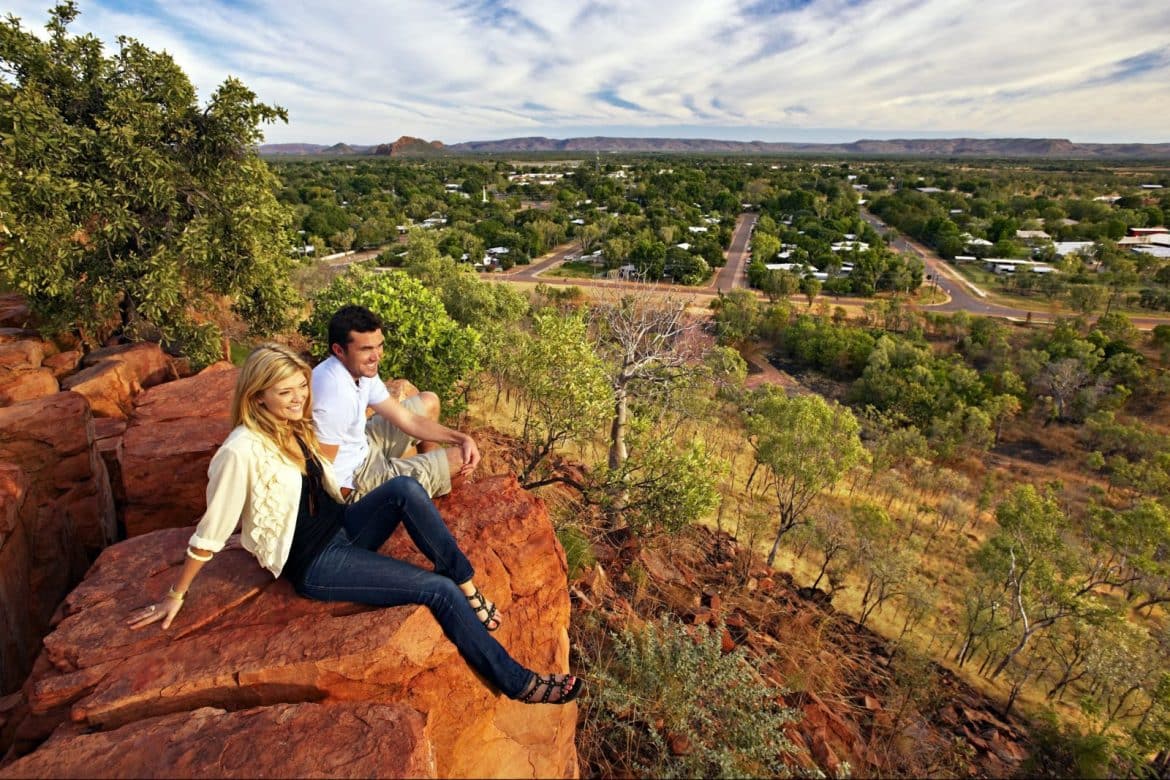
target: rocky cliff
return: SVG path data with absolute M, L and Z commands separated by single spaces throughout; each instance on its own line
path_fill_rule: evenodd
M 577 775 L 574 739 L 577 707 L 526 706 L 503 697 L 468 667 L 425 607 L 370 609 L 351 604 L 314 602 L 298 597 L 285 580 L 274 580 L 243 550 L 223 551 L 204 568 L 173 628 L 132 631 L 121 623 L 128 611 L 160 597 L 175 577 L 190 528 L 159 530 L 109 547 L 63 604 L 55 630 L 44 640 L 44 651 L 24 689 L 24 706 L 13 709 L 13 756 L 33 750 L 0 770 L 0 777 L 173 775 L 178 776 L 289 776 L 306 774 L 536 777 Z M 521 663 L 540 669 L 567 669 L 569 602 L 564 559 L 543 505 L 506 476 L 466 484 L 441 503 L 441 511 L 477 569 L 477 582 L 499 605 L 506 619 L 497 637 Z M 424 562 L 407 538 L 398 532 L 383 552 L 420 563 Z M 126 749 L 126 745 L 157 746 L 144 752 Z M 247 740 L 243 754 L 230 748 Z
M 224 363 L 177 381 L 182 368 L 148 345 L 121 347 L 87 356 L 65 352 L 13 322 L 0 299 L 0 388 L 25 388 L 0 403 L 0 694 L 0 737 L 0 777 L 51 776 L 576 776 L 576 707 L 531 706 L 509 701 L 471 671 L 425 608 L 370 609 L 351 604 L 326 604 L 299 598 L 284 580 L 274 580 L 243 550 L 226 550 L 205 566 L 173 628 L 130 631 L 121 622 L 131 609 L 159 598 L 175 577 L 191 527 L 203 511 L 207 464 L 228 429 L 228 405 L 237 370 Z M 477 583 L 500 607 L 505 621 L 496 636 L 522 664 L 547 671 L 567 669 L 569 609 L 565 559 L 542 504 L 507 477 L 483 477 L 440 502 L 440 510 L 477 569 Z M 401 531 L 383 552 L 425 563 Z M 132 539 L 107 546 L 129 530 Z

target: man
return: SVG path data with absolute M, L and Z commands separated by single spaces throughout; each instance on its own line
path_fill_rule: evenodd
M 346 306 L 336 312 L 328 324 L 329 356 L 312 371 L 313 418 L 323 455 L 333 461 L 335 474 L 347 501 L 353 501 L 394 476 L 407 475 L 416 478 L 433 498 L 450 492 L 452 476 L 468 476 L 477 466 L 481 458 L 473 438 L 438 423 L 439 401 L 433 393 L 421 393 L 399 402 L 389 392 L 377 373 L 384 340 L 380 318 L 362 306 Z M 408 446 L 421 441 L 419 454 L 409 458 L 401 457 Z M 376 413 L 367 423 L 366 408 Z M 445 449 L 437 444 L 456 445 Z

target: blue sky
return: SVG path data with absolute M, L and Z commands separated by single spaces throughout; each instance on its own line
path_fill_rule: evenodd
M 378 143 L 409 135 L 450 143 L 518 136 L 632 135 L 778 141 L 835 141 L 899 137 L 1063 137 L 1078 141 L 1170 142 L 1170 4 L 1161 0 L 979 0 L 415 0 L 349 0 L 345 3 L 286 0 L 79 0 L 81 15 L 72 28 L 112 42 L 122 33 L 173 55 L 205 98 L 228 75 L 239 77 L 265 101 L 287 107 L 291 121 L 266 128 L 267 142 Z M 41 29 L 53 0 L 6 0 L 4 7 L 31 29 Z

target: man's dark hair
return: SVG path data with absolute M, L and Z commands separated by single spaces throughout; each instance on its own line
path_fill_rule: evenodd
M 335 343 L 345 349 L 351 339 L 351 332 L 367 333 L 382 329 L 382 323 L 379 317 L 367 308 L 357 305 L 347 305 L 338 310 L 331 318 L 328 324 L 328 335 L 330 350 Z

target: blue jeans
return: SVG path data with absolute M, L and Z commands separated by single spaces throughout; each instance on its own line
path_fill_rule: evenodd
M 355 503 L 346 506 L 342 527 L 293 584 L 301 595 L 323 601 L 348 601 L 383 607 L 421 604 L 428 607 L 446 634 L 469 664 L 511 698 L 519 697 L 532 679 L 533 673 L 512 659 L 504 648 L 489 634 L 458 585 L 472 579 L 474 572 L 470 563 L 460 550 L 425 489 L 413 477 L 399 476 L 377 487 Z M 435 565 L 432 572 L 376 552 L 401 521 L 417 547 Z

